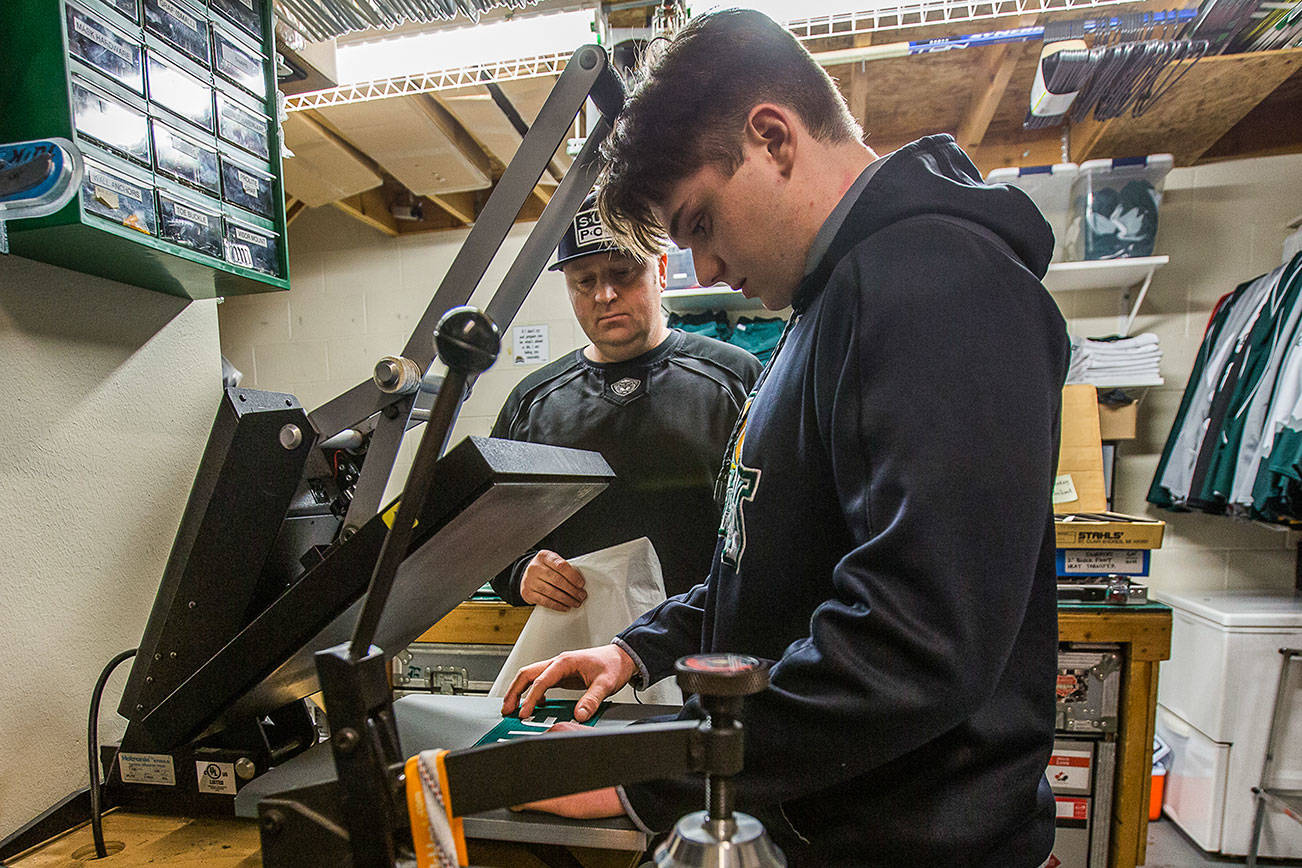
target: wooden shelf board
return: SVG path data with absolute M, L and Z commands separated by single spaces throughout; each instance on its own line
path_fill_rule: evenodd
M 662 295 L 663 303 L 666 308 L 678 312 L 697 312 L 715 310 L 764 310 L 763 306 L 759 299 L 748 299 L 739 292 L 723 287 L 695 287 L 681 289 L 665 290 Z
M 1099 260 L 1052 263 L 1043 281 L 1046 288 L 1052 292 L 1113 288 L 1124 289 L 1140 283 L 1154 271 L 1169 262 L 1169 257 L 1165 255 L 1108 260 Z
M 1126 116 L 1102 122 L 1089 119 L 1071 128 L 1071 159 L 1076 162 L 1094 158 L 1134 156 L 1162 151 L 1173 153 L 1177 167 L 1193 165 L 1252 110 L 1302 67 L 1302 48 L 1234 55 L 1224 55 L 1200 59 L 1142 118 Z

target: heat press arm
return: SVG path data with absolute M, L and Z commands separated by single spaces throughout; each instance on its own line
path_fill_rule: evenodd
M 403 350 L 402 357 L 423 373 L 435 357 L 429 338 L 444 312 L 468 302 L 521 210 L 558 148 L 565 140 L 577 114 L 590 96 L 601 114 L 486 309 L 486 313 L 502 330 L 512 321 L 595 180 L 598 168 L 598 150 L 623 102 L 623 88 L 601 46 L 585 45 L 575 51 L 487 202 Z M 351 534 L 378 511 L 410 414 L 417 381 L 398 391 L 392 369 L 384 365 L 375 378 L 361 383 L 310 413 L 309 418 L 322 441 L 350 428 L 362 428 L 375 418 L 369 449 L 344 520 L 344 536 Z

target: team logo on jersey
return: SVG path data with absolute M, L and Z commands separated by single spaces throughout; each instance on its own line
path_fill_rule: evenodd
M 738 568 L 746 546 L 746 537 L 744 504 L 754 500 L 760 483 L 761 473 L 759 469 L 745 466 L 741 461 L 742 449 L 745 439 L 751 402 L 749 397 L 742 410 L 742 419 L 731 455 L 728 481 L 724 501 L 722 521 L 719 533 L 723 539 L 721 560 L 734 569 Z
M 638 390 L 641 384 L 641 380 L 629 377 L 625 377 L 610 384 L 610 389 L 617 395 L 621 397 L 628 397 Z

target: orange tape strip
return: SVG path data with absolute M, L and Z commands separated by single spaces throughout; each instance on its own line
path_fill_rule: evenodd
M 419 868 L 435 868 L 437 864 L 437 848 L 430 834 L 428 816 L 419 767 L 419 758 L 414 756 L 405 761 L 405 790 L 414 848 Z
M 446 771 L 445 760 L 448 750 L 439 750 L 435 757 L 439 783 L 443 797 L 443 803 L 448 817 L 456 847 L 459 866 L 469 866 L 462 819 L 452 815 L 451 804 L 450 785 Z

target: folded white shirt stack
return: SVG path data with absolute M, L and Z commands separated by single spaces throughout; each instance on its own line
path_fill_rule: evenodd
M 1146 333 L 1134 337 L 1114 339 L 1095 339 L 1071 337 L 1072 354 L 1067 383 L 1086 383 L 1101 387 L 1113 387 L 1159 385 L 1163 383 L 1160 373 L 1161 352 L 1157 335 Z

